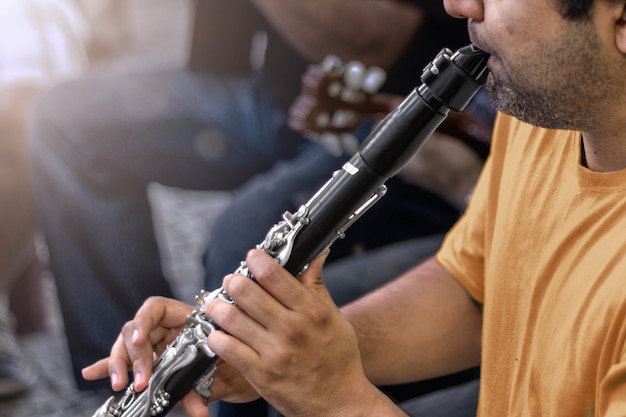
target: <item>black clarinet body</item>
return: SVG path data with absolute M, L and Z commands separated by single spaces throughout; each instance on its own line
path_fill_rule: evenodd
M 385 192 L 384 183 L 399 172 L 418 151 L 421 146 L 445 119 L 449 111 L 462 111 L 479 89 L 484 80 L 488 55 L 474 46 L 470 45 L 454 53 L 445 49 L 425 68 L 421 77 L 422 84 L 406 97 L 402 104 L 387 116 L 364 141 L 357 152 L 310 201 L 309 230 L 297 239 L 290 257 L 283 267 L 293 274 L 299 273 L 308 262 L 342 236 L 346 229 Z
M 419 86 L 373 130 L 360 147 L 357 153 L 348 161 L 295 213 L 284 212 L 283 217 L 268 233 L 264 241 L 258 245 L 295 277 L 306 268 L 310 261 L 325 251 L 337 239 L 342 238 L 349 227 L 386 193 L 385 182 L 399 171 L 418 151 L 421 146 L 445 119 L 449 111 L 462 111 L 481 86 L 485 78 L 488 55 L 471 44 L 454 52 L 444 48 L 424 69 Z M 206 337 L 218 327 L 204 312 L 203 305 L 209 299 L 216 298 L 232 303 L 232 299 L 222 287 L 211 292 L 202 292 L 196 298 L 198 307 L 187 319 L 188 326 L 166 349 L 153 368 L 153 375 L 147 388 L 137 393 L 131 384 L 121 398 L 112 397 L 95 412 L 94 417 L 126 417 L 165 416 L 191 388 L 208 398 L 217 358 L 206 342 Z M 235 272 L 252 277 L 243 261 Z

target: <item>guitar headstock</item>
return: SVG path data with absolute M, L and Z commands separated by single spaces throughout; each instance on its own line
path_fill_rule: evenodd
M 332 153 L 339 156 L 342 152 L 353 153 L 358 149 L 358 142 L 352 133 L 365 121 L 378 119 L 390 111 L 390 99 L 377 93 L 386 80 L 386 73 L 382 68 L 374 66 L 367 67 L 358 61 L 343 62 L 335 56 L 327 56 L 320 65 L 310 65 L 302 78 L 302 91 L 291 106 L 289 113 L 289 124 L 293 129 L 304 133 L 307 137 L 323 144 Z

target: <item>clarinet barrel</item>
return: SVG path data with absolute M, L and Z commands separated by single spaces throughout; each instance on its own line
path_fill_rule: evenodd
M 339 239 L 353 223 L 386 193 L 385 182 L 399 171 L 418 151 L 421 146 L 444 120 L 450 111 L 462 111 L 479 89 L 485 79 L 488 55 L 471 44 L 454 52 L 444 48 L 424 69 L 419 86 L 373 130 L 360 147 L 357 153 L 348 161 L 303 205 L 294 213 L 285 212 L 282 220 L 270 229 L 264 241 L 258 245 L 294 276 L 300 274 L 312 260 Z M 198 306 L 187 319 L 188 325 L 166 349 L 153 368 L 153 373 L 147 388 L 141 392 L 136 392 L 131 384 L 121 398 L 112 397 L 96 411 L 93 417 L 132 417 L 165 416 L 191 389 L 208 398 L 211 394 L 211 385 L 217 359 L 206 342 L 207 336 L 218 328 L 212 319 L 205 314 L 203 306 L 208 299 L 218 298 L 226 302 L 234 302 L 222 287 L 209 293 L 204 291 L 195 298 Z M 235 272 L 252 277 L 243 261 Z

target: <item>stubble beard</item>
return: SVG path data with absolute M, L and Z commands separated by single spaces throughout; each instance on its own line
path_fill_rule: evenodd
M 577 35 L 565 37 L 550 51 L 545 51 L 533 62 L 527 62 L 514 68 L 496 68 L 495 73 L 490 73 L 487 79 L 486 86 L 491 101 L 497 110 L 511 115 L 527 123 L 545 128 L 557 129 L 588 130 L 598 125 L 597 115 L 601 107 L 605 107 L 613 86 L 609 79 L 602 75 L 606 65 L 597 57 L 600 46 L 599 41 L 591 31 L 579 30 Z

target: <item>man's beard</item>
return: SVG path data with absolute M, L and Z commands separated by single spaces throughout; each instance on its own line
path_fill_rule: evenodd
M 513 116 L 526 123 L 545 128 L 560 129 L 570 129 L 576 124 L 572 117 L 563 113 L 564 107 L 561 101 L 562 97 L 557 97 L 553 94 L 525 89 L 513 89 L 509 86 L 495 81 L 494 77 L 490 74 L 487 79 L 486 86 L 491 102 L 497 110 Z
M 570 36 L 564 38 L 550 50 L 537 56 L 535 65 L 524 64 L 527 68 L 516 67 L 498 68 L 487 77 L 486 87 L 494 107 L 500 111 L 511 115 L 527 123 L 546 128 L 589 131 L 598 127 L 597 115 L 610 108 L 615 91 L 620 91 L 623 87 L 622 78 L 608 72 L 612 63 L 597 53 L 602 49 L 599 41 L 592 31 L 582 25 Z

